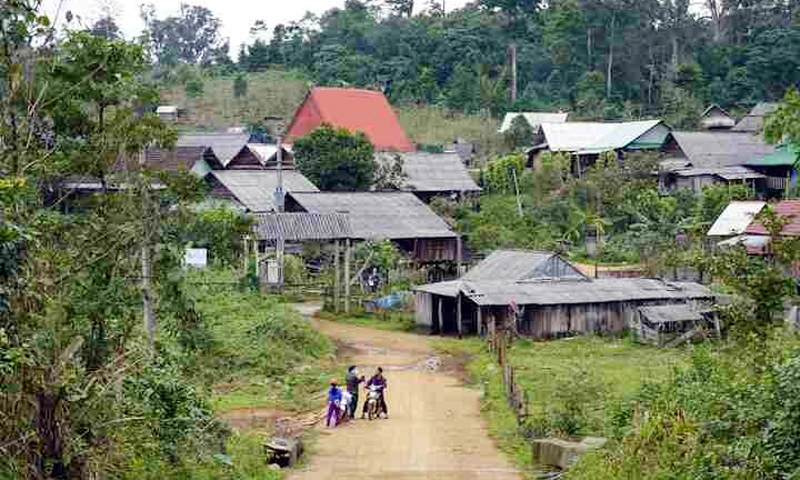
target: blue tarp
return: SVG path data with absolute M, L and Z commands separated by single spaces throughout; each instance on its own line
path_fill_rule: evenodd
M 373 301 L 375 307 L 386 310 L 391 309 L 402 304 L 402 294 L 395 293 L 377 299 Z

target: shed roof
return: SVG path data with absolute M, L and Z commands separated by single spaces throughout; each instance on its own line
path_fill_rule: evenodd
M 752 158 L 761 157 L 774 151 L 774 147 L 766 143 L 761 137 L 750 134 L 725 131 L 721 132 L 696 132 L 676 131 L 671 133 L 672 137 L 694 167 L 700 168 L 725 167 L 743 165 Z
M 788 236 L 800 236 L 800 200 L 784 200 L 772 206 L 777 215 L 786 217 L 787 221 L 783 228 L 781 234 Z M 759 221 L 754 221 L 746 228 L 745 233 L 753 235 L 768 235 L 766 228 Z
M 278 184 L 277 170 L 218 170 L 211 173 L 232 195 L 250 211 L 255 212 L 267 212 L 275 210 L 275 190 Z M 282 171 L 284 189 L 287 193 L 302 192 L 319 192 L 318 188 L 298 171 L 294 170 Z
M 686 304 L 672 304 L 674 305 L 650 306 L 643 306 L 638 308 L 638 311 L 646 317 L 649 322 L 654 323 L 662 323 L 681 322 L 698 321 L 703 320 L 703 316 L 701 312 L 695 309 L 690 305 Z
M 762 131 L 764 126 L 765 118 L 767 116 L 776 110 L 780 106 L 776 103 L 760 102 L 752 110 L 733 127 L 732 131 L 756 133 Z
M 412 193 L 408 192 L 339 192 L 299 193 L 291 192 L 291 196 L 306 212 L 323 214 L 338 213 L 347 213 L 353 233 L 353 238 L 366 239 L 452 238 L 457 236 L 442 219 Z
M 728 112 L 715 104 L 712 104 L 700 115 L 700 124 L 704 127 L 710 129 L 731 129 L 736 123 L 734 118 L 730 116 Z
M 177 114 L 178 112 L 178 107 L 174 105 L 163 105 L 157 107 L 156 112 L 158 114 Z
M 534 129 L 545 123 L 566 123 L 569 114 L 562 112 L 553 113 L 545 112 L 507 112 L 504 117 L 503 121 L 499 130 L 497 131 L 500 133 L 504 133 L 510 129 L 515 118 L 521 115 L 525 118 L 529 125 Z
M 504 306 L 514 302 L 519 305 L 538 305 L 543 306 L 642 301 L 659 301 L 668 300 L 683 301 L 691 299 L 713 299 L 713 294 L 706 286 L 689 282 L 666 282 L 658 279 L 636 278 L 602 278 L 591 280 L 587 279 L 536 280 L 519 282 L 507 281 L 489 281 L 473 282 L 458 280 L 415 287 L 415 290 L 445 296 L 455 296 L 456 292 L 463 292 L 465 296 L 481 306 Z
M 364 132 L 377 150 L 413 151 L 414 147 L 404 131 L 392 107 L 382 92 L 370 90 L 350 88 L 315 87 L 309 93 L 287 130 L 287 138 L 296 138 L 307 134 L 320 125 L 314 123 L 302 124 L 297 120 L 307 102 L 312 102 L 316 114 L 322 122 L 354 132 Z
M 615 123 L 589 122 L 546 123 L 541 126 L 550 151 L 559 151 L 585 153 L 597 153 L 624 148 L 660 124 L 661 120 L 639 121 Z
M 295 213 L 275 213 L 257 214 L 252 229 L 258 240 L 274 240 L 281 239 L 293 241 L 334 240 L 352 238 L 352 233 L 347 214 L 322 214 L 297 212 Z
M 182 147 L 199 146 L 211 148 L 213 152 L 224 167 L 245 147 L 249 139 L 249 134 L 245 133 L 191 133 L 180 135 L 177 142 L 177 146 Z
M 759 214 L 766 204 L 766 202 L 760 201 L 732 201 L 726 207 L 713 224 L 707 233 L 707 236 L 721 236 L 738 235 L 742 234 L 753 221 L 755 216 Z
M 394 155 L 399 155 L 403 162 L 403 170 L 407 177 L 405 181 L 406 189 L 422 192 L 476 192 L 481 190 L 467 171 L 458 153 L 454 152 L 432 153 L 417 151 L 418 152 L 400 153 L 378 152 L 375 156 L 377 162 L 388 162 L 392 160 Z
M 519 281 L 539 277 L 553 278 L 558 277 L 570 277 L 581 278 L 585 277 L 565 260 L 553 252 L 547 251 L 515 250 L 496 250 L 485 259 L 460 278 L 465 281 L 495 281 L 502 280 Z M 551 261 L 558 261 L 560 268 L 554 269 L 546 268 Z

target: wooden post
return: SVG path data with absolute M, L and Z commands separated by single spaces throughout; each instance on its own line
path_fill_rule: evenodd
M 462 240 L 460 234 L 456 240 L 456 265 L 457 267 L 456 278 L 460 278 L 462 274 L 461 269 L 462 271 Z
M 478 333 L 481 337 L 485 333 L 483 328 L 482 315 L 482 309 L 480 305 L 478 305 L 477 308 L 477 319 Z
M 350 274 L 351 252 L 351 240 L 347 238 L 346 242 L 346 246 L 344 264 L 344 278 L 343 276 L 345 291 L 345 307 L 345 313 L 350 313 L 350 280 L 349 282 Z
M 244 249 L 243 256 L 243 275 L 248 275 L 249 259 L 249 235 L 245 235 L 243 239 L 243 245 Z
M 339 314 L 340 305 L 339 301 L 340 277 L 341 275 L 339 258 L 340 254 L 339 249 L 339 242 L 337 239 L 334 243 L 334 296 L 334 312 Z
M 460 291 L 459 291 L 456 298 L 457 304 L 457 314 L 456 323 L 458 338 L 461 339 L 462 337 L 462 302 L 461 298 L 462 296 Z
M 443 301 L 441 297 L 439 297 L 437 301 L 438 305 L 438 315 L 437 328 L 438 332 L 436 333 L 442 333 L 444 321 L 443 316 Z
M 257 278 L 260 278 L 260 266 L 259 249 L 258 240 L 254 238 L 253 242 L 253 246 L 255 263 L 255 273 Z

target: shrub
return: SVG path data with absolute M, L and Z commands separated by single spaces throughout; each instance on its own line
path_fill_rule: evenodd
M 196 77 L 189 80 L 185 83 L 185 92 L 188 98 L 198 98 L 202 96 L 204 92 L 204 81 L 200 77 Z

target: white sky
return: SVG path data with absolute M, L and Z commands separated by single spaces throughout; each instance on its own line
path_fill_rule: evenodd
M 343 7 L 345 0 L 44 0 L 45 10 L 52 20 L 60 6 L 59 26 L 63 21 L 65 12 L 70 11 L 81 18 L 85 24 L 90 24 L 102 15 L 104 6 L 108 5 L 126 37 L 133 38 L 141 32 L 144 27 L 139 15 L 141 3 L 153 3 L 160 18 L 176 13 L 181 3 L 204 6 L 212 11 L 222 22 L 222 38 L 230 38 L 231 52 L 235 56 L 240 43 L 252 41 L 249 31 L 255 20 L 264 20 L 270 32 L 275 25 L 301 19 L 307 10 L 319 15 L 333 7 Z M 470 0 L 446 0 L 447 11 L 464 6 Z M 417 0 L 417 10 L 428 0 Z

